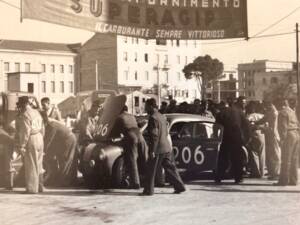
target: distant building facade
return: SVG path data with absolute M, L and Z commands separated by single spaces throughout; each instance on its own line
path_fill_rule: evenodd
M 40 99 L 46 96 L 50 98 L 53 103 L 57 104 L 66 98 L 75 94 L 75 74 L 77 70 L 76 61 L 77 53 L 73 50 L 72 45 L 52 43 L 6 40 L 0 40 L 0 91 L 15 91 L 32 92 Z M 74 49 L 75 48 L 81 45 L 73 45 Z
M 238 64 L 238 67 L 239 95 L 245 96 L 251 100 L 263 100 L 264 94 L 277 86 L 281 84 L 288 83 L 291 75 L 294 68 L 294 62 L 288 62 L 265 60 L 255 60 L 251 63 Z
M 249 99 L 256 100 L 263 100 L 268 94 L 274 90 L 278 89 L 280 87 L 287 87 L 287 86 L 292 84 L 296 84 L 296 72 L 294 71 L 276 71 L 274 72 L 262 72 L 256 73 L 256 75 L 254 79 L 255 87 L 253 92 L 256 94 Z
M 97 34 L 83 45 L 80 51 L 80 63 L 81 71 L 77 78 L 78 90 L 82 91 L 93 90 L 97 87 L 99 88 L 120 90 L 120 92 L 141 91 L 147 94 L 157 94 L 159 84 L 162 98 L 166 98 L 170 96 L 178 101 L 191 101 L 195 98 L 199 98 L 200 94 L 197 87 L 197 83 L 194 79 L 186 80 L 182 71 L 185 65 L 192 62 L 197 56 L 201 55 L 201 46 L 199 41 L 189 40 L 190 41 L 182 40 L 148 40 L 129 37 L 109 35 L 105 34 Z
M 225 102 L 228 98 L 235 99 L 239 96 L 238 85 L 238 74 L 236 70 L 224 70 L 222 75 L 220 76 L 216 79 L 210 82 L 209 83 L 206 92 L 206 97 L 207 99 L 211 99 L 216 102 L 224 101 Z

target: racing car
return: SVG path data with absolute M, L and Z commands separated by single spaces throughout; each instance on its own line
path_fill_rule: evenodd
M 186 173 L 191 174 L 207 171 L 211 171 L 215 170 L 218 156 L 219 149 L 222 139 L 223 133 L 223 129 L 221 125 L 215 123 L 215 119 L 204 117 L 199 115 L 183 114 L 166 114 L 169 125 L 170 140 L 172 143 L 174 158 L 178 168 Z M 114 142 L 108 139 L 99 143 L 92 143 L 85 148 L 82 156 L 81 167 L 83 175 L 89 186 L 108 185 L 118 188 L 123 187 L 127 184 L 128 174 L 128 170 L 124 163 L 124 150 L 119 142 Z M 147 120 L 143 118 L 144 123 L 141 128 L 141 130 L 147 142 L 148 136 L 146 128 L 147 124 Z M 145 167 L 140 162 L 138 158 L 138 164 L 140 175 L 143 177 Z

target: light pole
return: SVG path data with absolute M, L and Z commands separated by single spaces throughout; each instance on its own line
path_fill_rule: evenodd
M 159 67 L 159 62 L 157 65 L 153 67 L 154 68 L 152 69 L 157 71 L 157 84 L 158 98 L 158 102 L 157 103 L 159 108 L 161 104 L 161 96 L 160 81 L 160 70 L 164 71 L 168 71 L 170 68 L 166 65 L 168 64 L 165 64 L 161 67 Z

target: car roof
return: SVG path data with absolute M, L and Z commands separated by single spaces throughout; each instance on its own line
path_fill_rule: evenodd
M 170 114 L 165 114 L 165 115 L 172 125 L 175 122 L 181 122 L 179 121 L 190 122 L 196 121 L 207 122 L 214 123 L 215 121 L 215 119 L 210 117 L 203 116 L 195 114 L 191 114 L 177 113 L 174 113 Z

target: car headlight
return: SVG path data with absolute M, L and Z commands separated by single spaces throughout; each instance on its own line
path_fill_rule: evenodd
M 101 161 L 105 160 L 106 156 L 104 149 L 100 149 L 99 152 L 99 153 L 98 157 L 100 161 Z
M 95 162 L 94 160 L 90 160 L 89 162 L 89 166 L 92 168 L 94 168 L 96 163 Z

